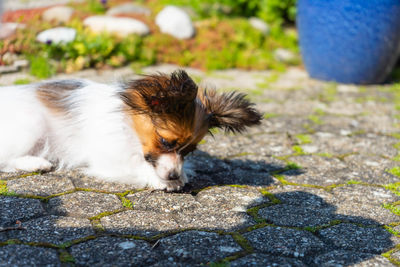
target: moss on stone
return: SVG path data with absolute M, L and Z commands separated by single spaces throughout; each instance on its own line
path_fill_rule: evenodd
M 62 263 L 75 263 L 75 259 L 74 258 L 69 252 L 64 249 L 61 249 L 59 252 L 59 258 Z
M 310 135 L 306 134 L 298 134 L 294 137 L 296 137 L 298 144 L 300 144 L 300 145 L 312 143 L 312 140 Z
M 389 173 L 394 175 L 398 177 L 400 177 L 400 167 L 399 166 L 392 168 L 386 171 Z

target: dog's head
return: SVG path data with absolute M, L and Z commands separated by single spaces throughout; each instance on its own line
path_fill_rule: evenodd
M 195 150 L 197 145 L 209 131 L 212 128 L 221 128 L 228 132 L 241 132 L 247 127 L 261 123 L 262 116 L 245 97 L 245 94 L 235 92 L 219 94 L 214 90 L 199 90 L 194 81 L 189 77 L 185 71 L 180 70 L 169 75 L 159 74 L 146 76 L 141 79 L 131 81 L 125 84 L 125 88 L 121 96 L 133 121 L 134 128 L 140 139 L 145 160 L 152 164 L 160 178 L 166 180 L 181 180 L 183 160 L 186 155 Z

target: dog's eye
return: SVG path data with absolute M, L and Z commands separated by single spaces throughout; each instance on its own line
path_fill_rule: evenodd
M 176 147 L 177 143 L 177 140 L 168 141 L 165 139 L 161 137 L 160 140 L 161 143 L 164 148 L 168 150 L 171 150 Z

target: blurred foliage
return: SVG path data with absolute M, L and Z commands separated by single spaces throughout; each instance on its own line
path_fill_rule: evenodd
M 97 34 L 92 32 L 82 24 L 82 18 L 92 14 L 104 13 L 110 2 L 95 0 L 87 0 L 88 4 L 74 5 L 78 15 L 70 22 L 64 25 L 78 30 L 75 40 L 67 44 L 44 44 L 36 41 L 36 35 L 41 31 L 58 25 L 42 21 L 39 17 L 29 23 L 28 27 L 18 30 L 16 35 L 6 40 L 0 40 L 0 65 L 2 53 L 9 52 L 21 55 L 30 60 L 30 73 L 40 78 L 46 78 L 57 72 L 72 72 L 87 68 L 102 68 L 117 67 L 129 64 L 135 69 L 157 63 L 170 63 L 210 70 L 231 68 L 284 70 L 287 65 L 300 63 L 298 59 L 288 62 L 281 62 L 275 57 L 274 52 L 277 48 L 284 48 L 298 55 L 297 33 L 294 29 L 281 27 L 282 23 L 293 21 L 295 10 L 295 0 L 280 1 L 276 0 L 247 1 L 241 0 L 236 1 L 226 0 L 216 2 L 210 0 L 196 1 L 180 0 L 165 0 L 157 1 L 154 7 L 154 1 L 147 2 L 150 8 L 158 10 L 167 4 L 191 5 L 203 18 L 196 22 L 196 36 L 187 40 L 179 40 L 169 35 L 160 33 L 154 22 L 154 17 L 157 12 L 153 12 L 153 17 L 147 18 L 146 22 L 152 30 L 150 35 L 142 37 L 133 35 L 123 38 L 105 33 Z M 246 16 L 258 16 L 268 21 L 274 21 L 268 34 L 263 33 L 251 26 Z M 207 13 L 207 6 L 214 11 Z
M 294 23 L 296 12 L 296 4 L 297 0 L 217 0 L 162 0 L 158 2 L 162 5 L 170 4 L 171 5 L 186 6 L 192 8 L 200 18 L 206 18 L 212 16 L 241 16 L 248 17 L 255 16 L 260 18 L 271 24 Z

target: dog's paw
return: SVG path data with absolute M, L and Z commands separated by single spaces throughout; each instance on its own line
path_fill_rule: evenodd
M 52 167 L 51 163 L 45 159 L 39 157 L 31 156 L 25 156 L 19 158 L 13 159 L 8 162 L 7 163 L 3 169 L 2 167 L 2 171 L 9 172 L 24 171 L 28 172 L 43 171 L 50 171 Z

